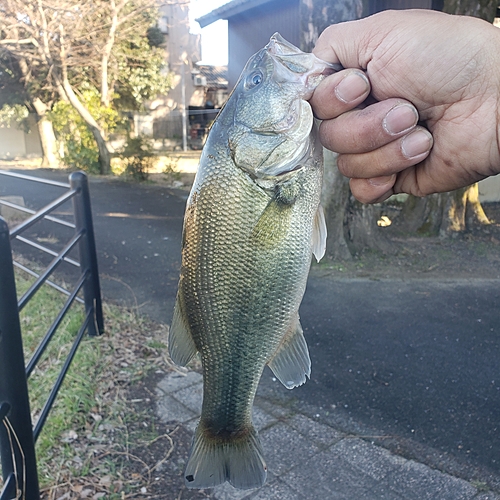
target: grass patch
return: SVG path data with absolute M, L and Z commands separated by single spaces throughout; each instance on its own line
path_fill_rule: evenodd
M 150 417 L 143 414 L 135 401 L 130 401 L 129 388 L 153 371 L 167 371 L 170 366 L 166 356 L 167 327 L 149 322 L 129 310 L 104 303 L 105 335 L 96 338 L 84 337 L 36 445 L 39 480 L 43 499 L 92 498 L 119 499 L 133 497 L 150 498 L 147 493 L 156 464 L 147 465 L 132 453 L 138 447 L 146 448 L 159 439 L 163 440 L 166 454 L 173 445 L 169 435 L 160 435 Z M 82 304 L 74 303 L 28 381 L 33 422 L 36 421 L 65 360 L 84 317 Z M 21 321 L 25 358 L 29 359 L 65 301 L 65 297 L 45 284 L 21 312 Z M 19 296 L 30 287 L 32 280 L 16 270 L 16 282 Z
M 70 429 L 84 425 L 86 417 L 93 405 L 94 395 L 93 381 L 89 374 L 100 358 L 99 343 L 92 339 L 84 339 L 74 359 L 72 367 L 66 378 L 62 389 L 38 440 L 36 448 L 41 484 L 53 480 L 50 470 L 55 451 L 56 450 L 60 460 L 71 457 L 71 446 L 67 443 L 55 450 L 53 446 L 54 442 Z M 66 316 L 29 379 L 28 384 L 33 422 L 35 423 L 66 359 L 74 339 L 84 318 L 82 304 L 75 303 Z M 21 312 L 20 317 L 25 358 L 29 360 L 64 303 L 65 297 L 54 289 L 44 285 Z M 19 294 L 25 293 L 32 281 L 18 273 L 16 283 Z

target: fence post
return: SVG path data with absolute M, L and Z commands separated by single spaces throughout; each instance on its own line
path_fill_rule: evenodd
M 10 435 L 4 422 L 0 422 L 0 449 L 3 480 L 7 481 L 10 475 L 15 472 L 18 481 L 17 486 L 22 492 L 21 498 L 28 500 L 39 500 L 39 488 L 31 418 L 19 315 L 10 239 L 9 229 L 4 219 L 0 217 L 0 403 L 6 409 L 5 402 L 11 407 L 7 416 L 10 423 Z
M 73 204 L 75 215 L 76 232 L 84 231 L 84 237 L 79 241 L 80 262 L 82 273 L 89 269 L 90 275 L 83 286 L 86 313 L 93 309 L 93 321 L 89 323 L 89 335 L 93 336 L 103 334 L 104 328 L 102 306 L 97 260 L 90 199 L 87 175 L 82 172 L 75 172 L 69 175 L 70 187 L 78 192 L 73 198 Z

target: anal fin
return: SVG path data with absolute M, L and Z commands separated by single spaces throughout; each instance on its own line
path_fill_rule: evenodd
M 174 310 L 173 319 L 170 328 L 168 346 L 171 359 L 179 366 L 186 366 L 189 362 L 197 353 L 197 349 L 194 342 L 182 308 L 182 303 L 178 294 Z
M 311 363 L 308 349 L 299 320 L 298 316 L 292 327 L 286 335 L 273 358 L 268 364 L 275 375 L 286 388 L 292 389 L 305 383 L 311 372 Z

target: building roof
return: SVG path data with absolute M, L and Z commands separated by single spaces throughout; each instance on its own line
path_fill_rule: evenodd
M 203 28 L 219 20 L 229 18 L 242 13 L 248 10 L 270 2 L 275 0 L 232 0 L 207 14 L 196 19 L 199 24 Z
M 197 64 L 195 66 L 199 73 L 206 78 L 208 88 L 213 88 L 228 89 L 228 70 L 227 66 L 218 66 Z

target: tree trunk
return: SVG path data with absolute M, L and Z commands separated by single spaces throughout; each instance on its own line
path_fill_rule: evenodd
M 102 132 L 97 122 L 88 110 L 78 98 L 66 77 L 62 82 L 62 86 L 67 97 L 70 103 L 75 109 L 83 120 L 85 121 L 95 140 L 98 148 L 99 153 L 100 173 L 104 175 L 111 173 L 110 154 Z
M 479 198 L 478 184 L 477 183 L 469 187 L 456 190 L 450 193 L 446 193 L 440 195 L 443 200 L 443 216 L 441 225 L 439 229 L 439 236 L 444 237 L 468 230 L 472 229 L 477 224 L 485 225 L 490 223 L 480 203 Z
M 108 79 L 109 75 L 108 67 L 111 54 L 115 41 L 116 33 L 119 22 L 118 14 L 128 1 L 123 0 L 117 8 L 115 0 L 110 0 L 110 13 L 111 21 L 106 42 L 102 52 L 101 63 L 101 101 L 104 106 L 109 106 L 110 102 L 110 91 Z
M 40 136 L 42 151 L 42 162 L 41 166 L 45 168 L 58 168 L 60 164 L 59 161 L 59 156 L 57 152 L 57 143 L 52 124 L 47 115 L 50 110 L 50 106 L 43 102 L 40 98 L 37 97 L 32 100 L 32 105 L 37 115 L 37 126 Z M 30 72 L 28 64 L 25 58 L 21 57 L 18 61 L 25 87 L 29 82 Z
M 103 132 L 95 119 L 83 103 L 79 100 L 72 87 L 69 81 L 68 75 L 67 54 L 71 50 L 71 45 L 66 46 L 64 26 L 60 23 L 59 27 L 60 39 L 59 53 L 60 57 L 60 71 L 53 71 L 53 77 L 59 92 L 62 92 L 69 102 L 84 121 L 91 132 L 98 148 L 99 155 L 100 173 L 105 175 L 111 173 L 110 154 L 104 136 Z
M 301 23 L 301 34 L 300 49 L 306 52 L 311 52 L 320 34 L 331 24 L 358 19 L 365 13 L 364 4 L 367 0 L 347 0 L 334 2 L 330 0 L 300 0 L 299 8 Z
M 33 106 L 37 114 L 37 126 L 40 137 L 42 149 L 42 162 L 41 166 L 44 168 L 57 168 L 60 166 L 58 153 L 57 152 L 57 143 L 52 123 L 47 116 L 49 109 L 49 107 L 38 98 L 33 100 Z
M 443 12 L 451 14 L 457 14 L 478 17 L 487 21 L 493 23 L 498 5 L 498 0 L 444 0 Z
M 380 251 L 384 253 L 393 253 L 394 247 L 377 224 L 379 217 L 379 209 L 372 205 L 364 205 L 355 200 L 350 193 L 349 180 L 340 174 L 337 167 L 336 160 L 337 155 L 325 149 L 324 154 L 324 163 L 325 171 L 323 183 L 322 202 L 328 227 L 327 246 L 326 252 L 328 257 L 335 260 L 348 260 L 368 248 Z
M 374 205 L 362 204 L 351 196 L 348 208 L 346 222 L 346 228 L 348 235 L 348 245 L 350 250 L 353 255 L 358 255 L 367 249 L 376 250 L 385 254 L 393 254 L 397 246 L 391 242 L 383 231 L 385 230 L 377 225 L 377 221 L 380 217 L 380 210 Z
M 478 224 L 485 225 L 490 223 L 479 201 L 478 183 L 469 187 L 456 190 L 448 193 L 436 194 L 421 198 L 409 196 L 402 210 L 402 220 L 407 231 L 427 235 L 438 235 L 443 238 L 454 236 L 463 231 L 470 230 Z
M 467 190 L 467 200 L 466 211 L 465 215 L 466 227 L 470 227 L 473 223 L 478 222 L 484 225 L 489 224 L 490 222 L 484 211 L 482 206 L 479 200 L 479 193 L 478 184 L 476 183 Z
M 341 175 L 337 168 L 336 159 L 336 154 L 328 150 L 324 149 L 324 175 L 322 193 L 322 204 L 324 209 L 328 232 L 327 239 L 326 255 L 335 260 L 348 260 L 352 259 L 352 255 L 348 245 L 344 229 L 345 213 L 349 201 L 350 195 L 349 183 L 348 179 Z
M 38 117 L 37 124 L 41 142 L 42 150 L 43 153 L 41 167 L 44 168 L 58 168 L 60 165 L 57 143 L 52 123 L 46 116 Z
M 353 199 L 350 193 L 348 180 L 339 173 L 336 164 L 336 156 L 325 149 L 325 176 L 323 186 L 322 203 L 325 210 L 325 215 L 328 229 L 327 248 L 327 255 L 332 259 L 348 260 L 367 247 L 385 251 L 390 251 L 390 246 L 385 236 L 377 225 L 377 209 L 373 207 L 364 207 Z M 365 0 L 354 0 L 335 2 L 328 0 L 300 0 L 299 4 L 301 24 L 301 32 L 300 49 L 306 52 L 311 51 L 320 33 L 331 24 L 357 19 L 363 16 Z
M 442 207 L 443 199 L 439 194 L 434 194 L 423 198 L 413 196 L 409 196 L 402 209 L 401 217 L 404 222 L 405 230 L 410 233 L 415 233 L 423 235 L 435 235 L 439 234 L 443 219 L 443 211 Z

